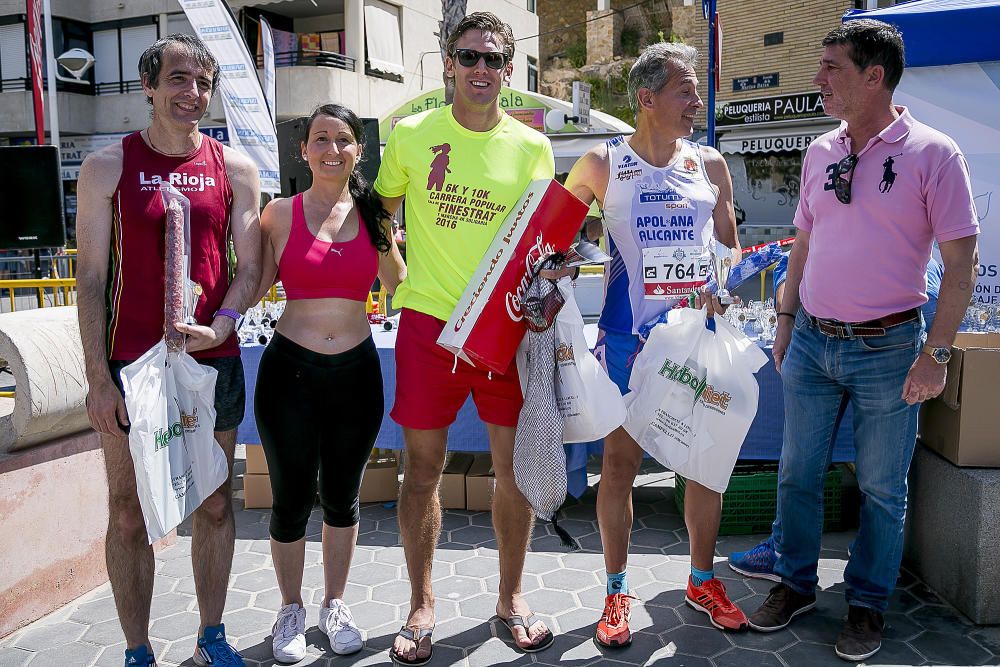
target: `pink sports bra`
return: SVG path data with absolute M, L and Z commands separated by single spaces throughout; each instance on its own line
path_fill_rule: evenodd
M 378 272 L 378 253 L 369 236 L 365 225 L 359 214 L 359 229 L 354 239 L 346 242 L 328 242 L 320 240 L 309 230 L 305 219 L 302 193 L 293 197 L 293 211 L 291 229 L 279 262 L 279 274 L 288 300 L 320 298 L 342 298 L 365 302 L 367 299 Z

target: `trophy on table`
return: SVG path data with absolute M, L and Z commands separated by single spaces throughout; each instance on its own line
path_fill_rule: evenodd
M 740 260 L 740 252 L 735 248 L 729 248 L 713 237 L 710 249 L 713 270 L 716 282 L 718 286 L 717 296 L 721 304 L 729 306 L 736 301 L 727 288 L 731 271 Z

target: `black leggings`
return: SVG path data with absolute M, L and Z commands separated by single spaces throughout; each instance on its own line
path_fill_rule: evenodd
M 351 527 L 359 522 L 359 491 L 363 473 L 380 428 L 384 410 L 383 386 L 378 355 L 372 338 L 343 353 L 328 355 L 310 351 L 276 332 L 260 361 L 255 394 L 255 415 L 269 470 L 273 499 L 270 534 L 277 542 L 293 542 L 304 537 L 317 490 L 317 471 L 325 524 L 334 527 Z

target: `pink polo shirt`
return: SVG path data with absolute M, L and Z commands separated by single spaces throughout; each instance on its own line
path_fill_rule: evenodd
M 837 200 L 831 179 L 832 167 L 852 151 L 845 124 L 813 140 L 804 157 L 799 204 L 794 219 L 795 226 L 810 233 L 809 251 L 800 287 L 801 305 L 813 316 L 851 322 L 866 321 L 920 306 L 927 301 L 925 271 L 933 241 L 944 242 L 978 234 L 979 229 L 966 161 L 955 142 L 944 134 L 913 119 L 904 107 L 896 106 L 899 117 L 859 151 L 853 178 L 851 203 L 846 205 Z

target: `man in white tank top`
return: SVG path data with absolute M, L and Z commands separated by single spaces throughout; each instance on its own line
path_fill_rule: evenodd
M 613 258 L 606 270 L 605 301 L 600 320 L 599 357 L 623 394 L 627 392 L 632 362 L 641 346 L 637 328 L 677 304 L 681 297 L 704 284 L 709 267 L 697 258 L 712 236 L 728 247 L 738 246 L 731 179 L 726 163 L 718 151 L 689 142 L 696 113 L 704 106 L 697 92 L 696 49 L 685 45 L 659 43 L 647 48 L 632 67 L 628 81 L 629 100 L 636 117 L 636 131 L 630 138 L 617 137 L 583 155 L 571 172 L 565 186 L 586 203 L 597 200 L 604 212 L 609 251 Z M 644 452 L 622 427 L 606 437 L 597 509 L 608 577 L 606 605 L 595 635 L 601 645 L 618 647 L 630 644 L 628 587 L 626 565 L 632 520 L 631 490 Z M 689 605 L 707 614 L 714 627 L 737 631 L 747 629 L 747 617 L 730 601 L 721 582 L 713 575 L 713 559 L 722 505 L 722 495 L 689 480 L 686 492 L 685 520 L 691 542 L 691 570 L 685 598 Z M 709 305 L 710 313 L 722 308 L 714 297 Z M 664 264 L 671 264 L 671 275 L 665 275 Z

